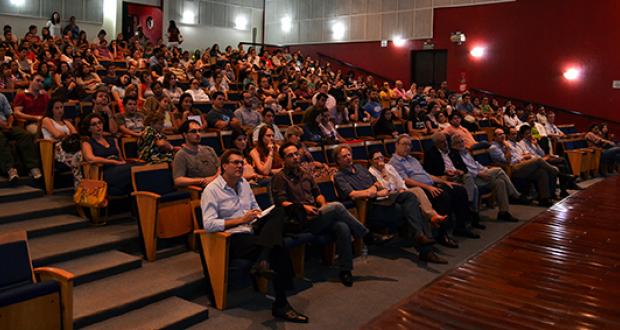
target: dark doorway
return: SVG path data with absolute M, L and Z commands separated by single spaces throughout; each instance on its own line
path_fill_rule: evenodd
M 447 80 L 447 50 L 421 50 L 417 51 L 412 51 L 412 80 L 419 85 L 438 87 L 441 82 Z

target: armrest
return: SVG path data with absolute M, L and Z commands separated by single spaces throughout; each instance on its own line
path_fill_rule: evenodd
M 53 267 L 38 267 L 33 269 L 36 276 L 42 280 L 52 279 L 60 282 L 64 281 L 65 282 L 72 281 L 75 276 L 71 273 L 62 269 Z
M 191 200 L 199 200 L 200 198 L 200 196 L 203 190 L 203 188 L 199 186 L 193 185 L 189 185 L 191 186 L 179 187 L 176 188 L 182 191 L 186 191 L 189 192 L 191 196 Z
M 215 239 L 228 239 L 232 234 L 228 232 L 216 232 L 210 233 L 212 232 L 206 232 L 206 230 L 204 229 L 198 229 L 194 230 L 194 235 L 203 235 L 210 238 Z
M 158 199 L 162 196 L 161 195 L 150 192 L 144 191 L 134 191 L 136 192 L 132 192 L 131 195 L 134 196 L 139 199 L 145 198 L 148 199 Z
M 73 273 L 54 267 L 40 267 L 33 270 L 36 276 L 40 280 L 53 280 L 58 282 L 60 287 L 61 307 L 63 330 L 69 330 L 73 329 L 73 280 L 75 277 Z
M 82 169 L 84 176 L 84 178 L 88 179 L 101 180 L 103 175 L 103 169 L 102 171 L 103 166 L 102 164 L 98 164 L 86 162 L 82 162 Z
M 355 200 L 355 203 L 358 215 L 358 219 L 360 223 L 365 224 L 366 222 L 367 213 L 368 207 L 368 200 L 364 198 L 360 198 Z

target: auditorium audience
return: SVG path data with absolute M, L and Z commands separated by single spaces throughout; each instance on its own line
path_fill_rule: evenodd
M 620 162 L 620 147 L 615 142 L 603 137 L 599 125 L 591 125 L 586 133 L 585 138 L 588 142 L 591 145 L 602 149 L 600 161 L 600 167 L 599 169 L 601 176 L 607 176 Z

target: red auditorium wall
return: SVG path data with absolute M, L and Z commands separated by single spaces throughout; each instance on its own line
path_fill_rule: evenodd
M 620 89 L 612 90 L 612 79 L 620 80 L 620 42 L 620 29 L 616 26 L 620 20 L 620 1 L 614 0 L 585 1 L 581 0 L 519 0 L 515 2 L 490 5 L 436 9 L 434 17 L 434 36 L 435 49 L 448 49 L 448 78 L 450 87 L 455 90 L 462 72 L 466 73 L 468 85 L 521 99 L 532 100 L 557 107 L 578 111 L 611 120 L 620 121 Z M 421 49 L 421 41 L 415 41 L 402 48 L 396 48 L 390 43 L 389 48 L 381 48 L 378 42 L 310 45 L 292 47 L 315 56 L 319 51 L 393 79 L 401 79 L 408 82 L 411 76 L 411 49 Z M 562 76 L 563 70 L 572 65 L 583 67 L 583 73 L 580 81 L 568 82 Z M 450 32 L 461 31 L 467 35 L 467 43 L 459 47 L 449 41 Z M 487 49 L 485 57 L 475 61 L 469 54 L 469 50 L 476 45 L 484 45 Z
M 127 11 L 129 15 L 138 17 L 138 24 L 143 27 L 143 31 L 146 37 L 154 43 L 162 37 L 163 22 L 163 18 L 162 9 L 158 7 L 152 6 L 133 4 L 127 4 Z M 146 22 L 149 16 L 153 18 L 153 25 L 152 29 L 147 28 Z

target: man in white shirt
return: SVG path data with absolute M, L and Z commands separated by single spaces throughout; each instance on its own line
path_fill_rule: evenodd
M 207 232 L 216 232 L 225 231 L 233 234 L 229 239 L 229 251 L 230 259 L 244 259 L 257 260 L 251 271 L 256 276 L 272 277 L 275 294 L 275 300 L 272 307 L 272 315 L 296 323 L 308 323 L 308 317 L 294 310 L 287 300 L 286 295 L 286 290 L 291 287 L 294 274 L 288 252 L 284 247 L 282 238 L 284 229 L 285 211 L 281 208 L 277 208 L 267 215 L 261 218 L 261 211 L 249 184 L 243 177 L 244 159 L 242 152 L 233 148 L 224 152 L 221 158 L 221 175 L 207 185 L 202 195 L 201 204 L 204 227 Z

